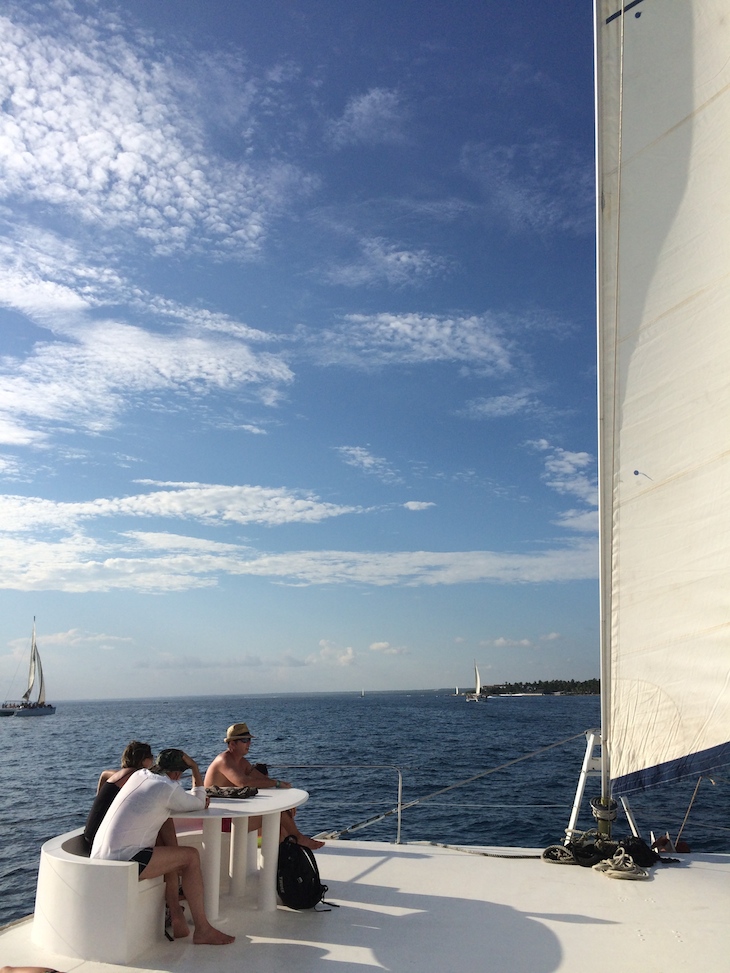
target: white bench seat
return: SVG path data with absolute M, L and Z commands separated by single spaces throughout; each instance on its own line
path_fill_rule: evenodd
M 164 881 L 162 877 L 140 881 L 138 863 L 89 859 L 83 839 L 83 828 L 50 839 L 42 845 L 32 935 L 33 943 L 56 953 L 85 960 L 125 965 L 164 939 Z

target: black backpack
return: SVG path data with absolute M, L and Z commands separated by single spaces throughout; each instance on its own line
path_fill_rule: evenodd
M 277 892 L 282 903 L 289 908 L 300 910 L 313 908 L 323 900 L 328 888 L 321 883 L 317 863 L 311 850 L 298 844 L 294 835 L 289 835 L 279 846 L 277 877 Z

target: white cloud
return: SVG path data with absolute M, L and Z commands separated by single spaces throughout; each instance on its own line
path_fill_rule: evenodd
M 137 481 L 143 484 L 168 488 L 126 497 L 100 498 L 91 501 L 57 502 L 38 498 L 8 495 L 0 496 L 0 530 L 16 532 L 48 528 L 74 530 L 82 522 L 110 517 L 158 517 L 196 520 L 202 523 L 215 524 L 223 523 L 280 525 L 286 523 L 314 523 L 335 516 L 361 512 L 361 508 L 340 506 L 322 501 L 315 496 L 295 491 L 246 485 L 233 486 L 192 483 L 160 483 L 153 481 Z
M 316 664 L 333 665 L 343 667 L 350 666 L 356 664 L 356 653 L 352 647 L 340 648 L 332 642 L 328 640 L 323 639 L 319 641 L 319 652 L 307 656 L 306 663 L 310 665 Z
M 593 506 L 597 505 L 597 488 L 594 458 L 589 453 L 568 451 L 560 447 L 554 447 L 544 439 L 529 444 L 547 454 L 545 461 L 545 471 L 542 477 L 546 484 L 561 494 L 572 495 Z
M 492 644 L 496 647 L 530 647 L 534 644 L 527 638 L 516 640 L 503 637 L 500 637 L 493 640 Z
M 553 583 L 596 578 L 597 553 L 595 544 L 581 541 L 564 548 L 520 555 L 488 551 L 410 552 L 295 551 L 278 554 L 262 553 L 243 547 L 234 550 L 203 544 L 195 538 L 186 543 L 177 535 L 161 535 L 156 543 L 146 534 L 119 534 L 116 540 L 102 542 L 74 529 L 59 540 L 42 540 L 18 534 L 5 534 L 0 543 L 0 588 L 15 590 L 53 590 L 81 592 L 127 589 L 142 591 L 171 591 L 216 585 L 220 577 L 258 577 L 281 583 L 303 585 L 428 586 L 482 583 L 495 584 Z
M 352 97 L 348 102 L 340 119 L 331 121 L 328 127 L 328 136 L 332 145 L 338 148 L 353 144 L 364 144 L 401 143 L 405 141 L 403 128 L 408 114 L 397 91 L 381 88 L 374 88 L 364 94 Z
M 109 230 L 128 230 L 161 254 L 199 248 L 247 257 L 258 251 L 271 221 L 293 195 L 307 190 L 310 182 L 292 166 L 277 164 L 258 167 L 225 161 L 208 155 L 202 120 L 195 116 L 185 81 L 169 59 L 158 56 L 148 37 L 143 58 L 127 42 L 121 29 L 109 30 L 104 11 L 96 7 L 97 19 L 66 17 L 66 33 L 50 34 L 41 24 L 27 25 L 2 18 L 0 57 L 6 68 L 0 76 L 0 95 L 5 106 L 0 123 L 0 173 L 6 192 L 21 200 L 39 202 L 71 213 L 76 219 Z
M 394 364 L 450 362 L 472 366 L 484 372 L 505 373 L 511 369 L 510 344 L 504 336 L 501 322 L 493 315 L 458 317 L 412 313 L 379 313 L 374 315 L 356 314 L 347 315 L 339 328 L 324 332 L 316 338 L 317 359 L 324 364 L 339 364 L 364 367 Z
M 437 505 L 433 502 L 415 501 L 408 501 L 403 504 L 403 508 L 413 511 L 421 511 Z
M 350 287 L 366 286 L 386 283 L 395 286 L 420 284 L 433 278 L 442 276 L 448 271 L 449 265 L 443 258 L 434 255 L 424 249 L 406 249 L 390 243 L 380 238 L 368 238 L 360 241 L 360 257 L 352 262 L 333 266 L 322 276 L 329 283 Z
M 374 642 L 369 645 L 369 650 L 378 653 L 385 655 L 404 655 L 409 654 L 408 648 L 404 647 L 393 646 L 388 642 Z
M 558 641 L 561 637 L 560 633 L 556 632 L 552 632 L 540 636 L 540 641 Z
M 399 474 L 385 458 L 376 456 L 365 447 L 347 446 L 333 447 L 347 465 L 354 467 L 369 475 L 373 475 L 385 483 L 400 484 L 404 481 Z
M 534 412 L 538 408 L 539 404 L 530 391 L 523 390 L 515 393 L 471 400 L 460 413 L 463 417 L 474 419 L 486 419 L 501 418 L 518 414 Z
M 589 533 L 595 533 L 598 529 L 598 510 L 578 510 L 572 509 L 563 512 L 555 519 L 554 523 L 562 528 Z
M 10 239 L 0 240 L 0 269 L 4 282 L 0 304 L 27 315 L 56 339 L 38 342 L 24 358 L 7 356 L 0 361 L 0 443 L 17 446 L 44 446 L 51 432 L 59 426 L 95 433 L 115 427 L 125 409 L 154 394 L 165 393 L 199 399 L 211 390 L 234 391 L 246 386 L 263 404 L 275 405 L 279 395 L 276 387 L 290 383 L 294 376 L 281 356 L 252 349 L 251 343 L 277 339 L 223 315 L 181 305 L 132 286 L 103 263 L 92 265 L 84 261 L 73 245 L 63 243 L 50 233 L 11 233 Z M 137 316 L 141 311 L 166 330 L 148 330 L 121 320 L 123 316 Z M 114 303 L 116 316 L 102 317 L 104 309 Z M 156 409 L 175 407 L 157 397 Z
M 543 135 L 533 141 L 507 146 L 491 146 L 480 143 L 469 144 L 463 149 L 461 163 L 463 171 L 481 187 L 488 208 L 505 220 L 514 232 L 559 231 L 583 235 L 592 232 L 594 218 L 593 189 L 594 176 L 590 159 L 583 152 L 553 138 Z

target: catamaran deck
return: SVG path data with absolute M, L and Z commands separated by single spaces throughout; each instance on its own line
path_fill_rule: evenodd
M 550 864 L 531 858 L 486 857 L 428 845 L 343 841 L 330 841 L 317 855 L 323 882 L 329 885 L 328 899 L 341 907 L 330 912 L 255 911 L 253 882 L 246 896 L 252 908 L 242 908 L 240 901 L 223 897 L 219 927 L 238 936 L 233 947 L 196 947 L 189 941 L 165 942 L 127 968 L 70 959 L 38 950 L 30 941 L 31 920 L 24 920 L 0 931 L 0 963 L 45 965 L 70 973 L 111 973 L 115 970 L 164 971 L 171 973 L 305 973 L 323 969 L 323 960 L 344 973 L 362 973 L 367 967 L 403 973 L 483 972 L 498 973 L 616 973 L 670 973 L 700 968 L 703 973 L 726 973 L 730 951 L 730 855 L 688 855 L 679 864 L 654 866 L 647 881 L 614 881 L 585 867 Z M 474 849 L 513 856 L 540 853 L 526 849 Z

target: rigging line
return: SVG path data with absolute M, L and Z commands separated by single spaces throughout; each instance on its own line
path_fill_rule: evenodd
M 466 848 L 459 846 L 432 841 L 424 843 L 434 847 L 438 847 L 463 853 L 483 857 L 487 857 L 507 859 L 540 859 L 543 854 L 512 854 L 496 853 Z M 411 842 L 408 844 L 421 844 L 421 842 Z
M 530 753 L 506 762 L 498 766 L 474 775 L 466 779 L 438 790 L 422 797 L 400 805 L 382 814 L 372 817 L 367 820 L 336 832 L 327 833 L 328 837 L 332 839 L 364 827 L 369 824 L 375 823 L 404 810 L 425 802 L 450 791 L 468 784 L 504 769 L 585 736 L 585 730 L 567 738 L 541 748 Z
M 701 775 L 698 779 L 682 824 L 677 834 L 674 844 L 676 846 L 680 838 L 688 819 L 703 778 Z

